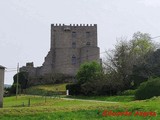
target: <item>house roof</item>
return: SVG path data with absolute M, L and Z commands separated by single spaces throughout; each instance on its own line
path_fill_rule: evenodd
M 0 65 L 0 69 L 5 69 L 5 67 Z

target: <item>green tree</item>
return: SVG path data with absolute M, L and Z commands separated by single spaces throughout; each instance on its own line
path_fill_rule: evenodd
M 80 68 L 77 73 L 76 77 L 78 81 L 77 85 L 78 83 L 80 86 L 80 93 L 84 94 L 85 95 L 99 95 L 104 82 L 103 75 L 102 68 L 100 64 L 94 61 L 92 62 L 87 62 L 81 65 Z
M 98 79 L 98 78 L 102 71 L 102 69 L 100 65 L 101 64 L 96 63 L 98 62 L 92 61 L 94 62 L 87 62 L 81 65 L 76 75 L 76 77 L 78 81 L 79 84 L 82 84 L 87 82 L 90 81 L 97 79 Z
M 119 77 L 118 76 L 114 76 L 115 74 L 110 73 L 104 74 L 104 70 L 103 72 L 102 69 L 101 65 L 96 62 L 89 62 L 82 64 L 79 69 L 76 77 L 78 81 L 76 82 L 78 83 L 72 84 L 67 86 L 67 89 L 69 89 L 71 94 L 74 95 L 82 94 L 85 95 L 114 95 L 121 89 L 121 85 L 123 85 L 123 83 L 119 81 Z M 114 82 L 110 79 L 114 77 L 115 79 L 115 81 Z
M 131 48 L 130 53 L 134 58 L 135 61 L 139 63 L 139 62 L 143 62 L 145 60 L 146 54 L 148 54 L 156 50 L 157 46 L 151 39 L 150 35 L 146 33 L 136 32 L 138 33 L 134 33 L 134 34 L 131 41 L 130 40 Z
M 145 81 L 151 77 L 160 77 L 160 68 L 159 70 L 160 66 L 160 49 L 156 49 L 158 50 L 154 51 L 147 56 L 144 62 L 141 63 L 134 66 L 133 68 L 132 79 L 134 80 L 135 86 L 134 86 L 135 88 L 139 86 L 140 84 L 141 83 Z

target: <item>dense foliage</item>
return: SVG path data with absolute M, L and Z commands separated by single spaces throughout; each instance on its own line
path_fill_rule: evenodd
M 19 73 L 14 75 L 13 79 L 14 81 L 12 86 L 11 87 L 9 92 L 11 93 L 9 94 L 15 94 L 16 92 L 16 88 L 18 84 L 18 92 L 20 93 L 24 92 L 22 91 L 27 88 L 28 78 L 28 76 L 27 72 L 19 72 Z M 17 81 L 18 79 L 18 83 Z
M 26 89 L 27 87 L 28 78 L 28 74 L 25 72 L 20 72 L 19 71 L 18 76 L 17 75 L 18 74 L 14 75 L 13 80 L 14 78 L 14 84 L 16 84 L 17 82 L 17 77 L 18 77 L 18 84 L 20 85 L 21 89 Z
M 96 95 L 100 94 L 101 91 L 104 83 L 104 75 L 102 71 L 102 68 L 100 64 L 94 61 L 92 62 L 87 62 L 81 65 L 79 70 L 78 71 L 76 76 L 77 82 L 76 84 L 67 85 L 67 86 L 66 90 L 67 89 L 71 92 L 68 92 L 72 95 L 82 94 L 85 95 Z
M 81 88 L 80 84 L 69 84 L 67 85 L 66 86 L 66 90 L 69 90 L 69 95 L 77 95 L 81 94 Z
M 145 61 L 141 63 L 136 65 L 133 67 L 133 71 L 132 78 L 133 78 L 135 82 L 135 86 L 139 86 L 140 84 L 141 83 L 147 80 L 148 78 L 153 77 L 160 77 L 160 68 L 159 70 L 160 66 L 160 49 L 155 50 L 157 51 L 151 53 L 146 57 Z
M 102 69 L 100 65 L 101 64 L 96 63 L 98 62 L 92 61 L 94 62 L 87 62 L 81 65 L 77 73 L 76 77 L 77 79 L 79 84 L 83 84 L 90 81 L 98 79 L 100 74 L 101 74 Z
M 138 88 L 135 95 L 136 99 L 141 99 L 139 100 L 144 99 L 148 99 L 154 96 L 160 96 L 160 78 L 153 78 L 155 79 L 151 78 L 146 82 L 142 83 Z
M 117 77 L 117 81 L 111 81 L 110 79 L 110 75 L 108 74 L 104 74 L 104 73 L 100 64 L 94 61 L 92 62 L 87 62 L 81 65 L 76 77 L 77 79 L 77 83 L 69 85 L 67 85 L 66 89 L 68 89 L 71 96 L 72 95 L 80 95 L 78 94 L 87 95 L 115 95 L 121 88 L 121 82 L 120 82 Z

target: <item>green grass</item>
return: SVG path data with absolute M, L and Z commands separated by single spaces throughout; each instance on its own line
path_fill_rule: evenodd
M 85 99 L 90 100 L 94 100 L 107 101 L 122 102 L 128 102 L 136 100 L 134 99 L 136 98 L 132 95 L 128 96 L 67 96 L 67 98 L 82 99 L 83 99 L 87 100 Z
M 33 88 L 42 89 L 48 91 L 66 91 L 66 85 L 68 84 L 55 84 L 53 85 L 42 85 L 31 87 Z
M 23 96 L 18 96 L 17 100 L 16 97 L 16 96 L 9 97 L 5 97 L 4 100 L 4 108 L 11 107 L 22 107 L 24 104 L 24 106 L 28 106 L 28 102 L 30 98 L 31 105 L 32 104 L 37 104 L 35 103 L 45 102 L 45 97 L 41 97 L 31 96 L 26 95 L 28 96 L 24 95 L 21 95 Z
M 28 115 L 33 113 L 32 110 L 34 110 L 38 113 L 42 111 L 44 112 L 46 111 L 47 113 L 49 109 L 50 112 L 59 111 L 77 110 L 86 109 L 91 109 L 99 107 L 103 107 L 105 105 L 109 105 L 110 107 L 110 104 L 108 104 L 100 102 L 78 101 L 80 100 L 64 100 L 60 98 L 53 98 L 47 97 L 45 103 L 45 99 L 44 97 L 34 96 L 18 96 L 18 98 L 17 100 L 15 96 L 11 97 L 8 97 L 4 98 L 4 110 L 3 108 L 1 112 L 0 110 L 0 114 L 8 114 L 2 111 L 5 110 L 17 109 L 14 111 L 16 112 L 16 110 L 24 111 L 27 110 Z M 31 106 L 29 107 L 27 107 L 29 98 L 30 98 Z M 22 107 L 22 103 L 24 103 L 26 107 Z M 114 104 L 115 106 L 115 103 Z M 13 113 L 14 115 L 14 112 Z
M 51 96 L 57 94 L 66 94 L 66 85 L 68 84 L 64 83 L 66 84 L 61 84 L 47 85 L 43 85 L 33 86 L 29 88 L 26 90 L 26 94 L 35 95 L 44 95 Z
M 14 120 L 94 120 L 92 119 L 96 120 L 99 119 L 97 120 L 102 120 L 106 119 L 107 120 L 158 120 L 158 117 L 147 117 L 139 116 L 135 117 L 134 115 L 128 116 L 108 116 L 110 117 L 106 116 L 102 116 L 102 111 L 94 110 L 78 110 L 80 111 L 66 112 L 58 112 L 50 113 L 42 114 L 44 113 L 32 115 L 20 116 L 6 116 L 1 119 L 6 120 L 11 120 L 9 119 Z
M 18 96 L 18 97 L 17 101 L 15 96 L 11 96 L 13 97 L 8 97 L 4 98 L 4 108 L 0 110 L 0 120 L 54 120 L 52 119 L 59 120 L 82 120 L 89 119 L 89 120 L 93 119 L 97 119 L 104 120 L 102 119 L 117 120 L 117 119 L 124 120 L 145 120 L 143 119 L 150 120 L 159 120 L 160 108 L 159 103 L 160 105 L 160 97 L 158 97 L 146 100 L 140 101 L 123 102 L 113 103 L 101 102 L 91 101 L 71 100 L 66 100 L 59 98 L 53 98 L 47 97 L 46 102 L 44 97 L 34 96 Z M 121 111 L 120 112 L 128 111 L 133 113 L 133 114 L 137 111 L 146 111 L 151 112 L 149 111 L 154 111 L 156 112 L 158 116 L 154 117 L 149 117 L 137 116 L 135 117 L 134 115 L 128 116 L 117 116 L 119 117 L 111 116 L 107 116 L 103 117 L 101 113 L 105 110 L 111 110 L 115 112 Z M 28 101 L 29 97 L 31 101 L 31 106 L 27 108 Z M 24 103 L 26 107 L 22 107 L 22 103 Z M 116 99 L 115 95 L 113 99 Z

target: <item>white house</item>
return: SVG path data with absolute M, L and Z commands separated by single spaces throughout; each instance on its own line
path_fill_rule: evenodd
M 3 100 L 4 86 L 4 75 L 5 67 L 4 67 L 0 65 L 0 108 L 4 107 L 3 106 Z

